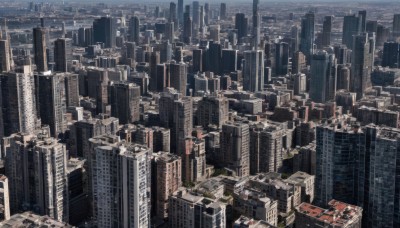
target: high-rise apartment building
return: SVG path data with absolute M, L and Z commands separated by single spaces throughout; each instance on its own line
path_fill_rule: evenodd
M 50 125 L 51 134 L 53 137 L 57 137 L 65 132 L 67 126 L 65 113 L 66 113 L 65 87 L 63 74 L 40 74 L 36 76 L 36 89 L 38 106 L 38 113 L 40 117 L 42 124 Z
M 119 121 L 117 118 L 111 117 L 108 118 L 103 116 L 98 116 L 98 118 L 86 119 L 76 122 L 70 127 L 70 139 L 69 146 L 70 144 L 69 152 L 70 156 L 75 157 L 79 157 L 87 159 L 89 162 L 91 157 L 89 151 L 89 139 L 97 136 L 104 135 L 114 135 L 117 133 L 119 125 Z
M 6 173 L 9 178 L 11 212 L 14 213 L 20 210 L 31 210 L 42 215 L 47 215 L 59 221 L 68 221 L 68 207 L 67 184 L 67 162 L 66 145 L 59 143 L 55 138 L 50 138 L 48 130 L 43 129 L 33 134 L 18 133 L 4 139 L 4 148 L 6 155 L 5 161 L 6 167 Z
M 209 95 L 211 96 L 206 96 L 200 101 L 199 101 L 197 110 L 196 114 L 197 120 L 197 124 L 205 128 L 207 128 L 211 125 L 221 128 L 224 123 L 229 120 L 228 119 L 229 105 L 227 97 Z
M 10 214 L 11 216 L 10 209 L 10 202 L 9 189 L 8 178 L 4 175 L 0 175 L 0 221 L 6 220 L 10 219 Z
M 109 85 L 109 103 L 111 106 L 111 116 L 118 118 L 121 124 L 125 124 L 132 123 L 136 122 L 140 120 L 140 87 L 133 83 L 123 82 L 114 82 Z
M 250 168 L 250 173 L 254 175 L 261 172 L 276 172 L 280 171 L 283 165 L 283 156 L 285 152 L 289 146 L 285 140 L 288 136 L 287 126 L 283 124 L 263 123 L 259 123 L 250 126 L 250 150 L 249 154 Z
M 182 162 L 181 157 L 167 152 L 161 152 L 153 154 L 153 166 L 152 170 L 153 174 L 152 185 L 152 196 L 153 194 L 152 203 L 152 210 L 154 211 L 154 215 L 160 219 L 164 219 L 168 217 L 168 205 L 169 197 L 182 186 Z
M 151 150 L 141 145 L 121 142 L 117 136 L 100 136 L 90 139 L 93 149 L 92 168 L 92 172 L 91 176 L 92 180 L 93 213 L 98 227 L 149 227 L 150 225 L 151 167 Z
M 1 91 L 0 89 L 1 97 L 0 101 L 2 109 L 0 117 L 0 137 L 10 136 L 11 134 L 19 132 L 31 133 L 35 130 L 37 123 L 34 76 L 31 72 L 28 71 L 24 73 L 7 73 L 0 75 Z M 25 68 L 29 68 L 27 65 Z
M 237 176 L 248 176 L 250 173 L 250 158 L 249 160 L 250 152 L 250 140 L 249 125 L 245 123 L 237 122 L 228 122 L 222 125 L 222 129 L 221 136 L 220 140 L 221 152 L 223 158 L 221 162 L 223 162 L 227 168 L 231 169 L 236 172 Z
M 168 65 L 167 65 L 169 77 L 170 85 L 171 87 L 176 89 L 177 91 L 183 95 L 186 95 L 187 91 L 187 79 L 188 65 L 183 62 L 178 63 L 174 61 L 170 61 L 172 62 Z
M 345 202 L 357 205 L 365 190 L 361 182 L 364 177 L 361 172 L 364 170 L 358 170 L 364 161 L 360 159 L 364 154 L 364 148 L 366 143 L 362 133 L 356 126 L 353 128 L 338 121 L 329 125 L 327 124 L 316 127 L 316 177 L 315 182 L 316 190 L 315 198 L 318 205 L 327 205 L 331 199 L 336 199 Z

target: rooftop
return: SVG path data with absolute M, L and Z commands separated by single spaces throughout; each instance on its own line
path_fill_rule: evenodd
M 354 218 L 361 217 L 362 212 L 362 208 L 335 200 L 331 200 L 329 203 L 329 209 L 324 209 L 313 205 L 308 203 L 304 203 L 300 204 L 297 208 L 298 213 L 304 214 L 310 217 L 312 217 L 320 221 L 337 226 L 345 226 L 352 223 Z

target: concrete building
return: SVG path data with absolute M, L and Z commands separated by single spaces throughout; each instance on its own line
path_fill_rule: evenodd
M 90 214 L 89 199 L 88 178 L 88 173 L 86 170 L 86 160 L 82 159 L 74 158 L 68 159 L 67 167 L 68 189 L 69 213 L 69 220 L 68 220 L 71 225 L 78 225 L 87 219 Z
M 343 228 L 347 227 L 352 228 L 361 228 L 362 213 L 363 209 L 359 207 L 335 200 L 331 200 L 329 203 L 329 208 L 327 209 L 317 207 L 308 203 L 303 203 L 297 207 L 296 212 L 296 218 L 295 220 L 296 226 L 302 227 L 319 228 L 317 227 L 336 228 Z
M 239 122 L 228 122 L 222 125 L 222 129 L 221 136 L 220 140 L 221 152 L 223 158 L 221 162 L 225 163 L 225 166 L 235 171 L 237 176 L 248 176 L 250 173 L 250 158 L 249 160 L 250 152 L 250 140 L 249 125 L 245 123 Z
M 314 49 L 315 31 L 315 14 L 312 12 L 308 12 L 310 13 L 305 14 L 301 21 L 301 33 L 300 46 L 300 50 L 305 56 L 308 63 L 310 63 L 311 59 L 311 57 L 314 53 Z
M 259 220 L 263 220 L 267 222 L 272 225 L 277 226 L 278 222 L 278 201 L 272 199 L 265 196 L 265 194 L 254 190 L 249 189 L 245 189 L 242 191 L 238 191 L 233 193 L 234 200 L 233 205 L 233 209 L 243 216 L 250 217 Z
M 93 214 L 99 227 L 150 227 L 151 170 L 151 150 L 144 146 L 119 141 L 119 138 L 115 136 L 100 136 L 90 139 L 93 149 L 92 168 L 92 172 L 91 176 L 92 180 Z
M 111 116 L 118 118 L 121 124 L 125 124 L 132 123 L 136 122 L 140 120 L 140 87 L 133 83 L 123 82 L 114 82 L 109 85 L 109 103 L 111 106 Z
M 316 164 L 315 193 L 316 203 L 320 205 L 327 205 L 331 199 L 337 199 L 341 201 L 350 203 L 357 204 L 363 194 L 364 189 L 362 181 L 364 175 L 358 174 L 358 168 L 365 161 L 357 158 L 364 155 L 365 137 L 357 125 L 346 124 L 343 120 L 335 120 L 331 123 L 326 123 L 316 127 Z
M 196 115 L 197 120 L 197 124 L 207 129 L 210 125 L 214 125 L 221 129 L 222 126 L 228 119 L 229 106 L 228 99 L 225 97 L 217 95 L 210 95 L 204 97 L 198 104 Z
M 50 129 L 43 129 L 34 134 L 14 134 L 9 137 L 4 139 L 3 149 L 6 154 L 6 174 L 9 178 L 10 198 L 10 204 L 11 212 L 15 213 L 20 210 L 31 210 L 42 215 L 47 215 L 59 221 L 68 221 L 68 205 L 67 182 L 67 157 L 65 145 L 60 143 L 55 139 L 49 137 L 50 133 Z M 30 174 L 35 174 L 33 178 Z
M 89 151 L 89 139 L 98 136 L 106 134 L 114 135 L 118 132 L 119 122 L 118 118 L 102 116 L 98 116 L 98 118 L 85 119 L 81 121 L 75 122 L 70 128 L 70 139 L 69 146 L 70 144 L 69 152 L 70 156 L 75 157 L 79 157 L 87 159 L 89 161 L 91 157 Z
M 187 83 L 187 76 L 188 66 L 184 63 L 183 62 L 177 63 L 173 61 L 171 61 L 171 62 L 168 66 L 167 64 L 169 78 L 171 87 L 176 89 L 177 91 L 183 95 L 187 95 L 187 87 L 186 89 Z
M 193 102 L 191 97 L 182 97 L 177 91 L 172 89 L 168 92 L 162 92 L 159 102 L 159 109 L 161 125 L 166 128 L 171 128 L 171 152 L 178 154 L 178 155 L 189 154 L 189 149 L 186 143 L 187 138 L 191 136 L 193 125 Z
M 105 48 L 115 48 L 116 46 L 117 21 L 115 18 L 109 17 L 102 17 L 94 20 L 93 25 L 93 39 L 95 43 L 99 42 L 103 44 Z
M 354 37 L 354 47 L 352 51 L 351 78 L 350 76 L 350 91 L 357 93 L 357 99 L 360 99 L 363 95 L 367 88 L 371 87 L 371 76 L 372 68 L 374 64 L 375 42 L 375 36 L 370 37 L 370 34 L 364 33 Z
M 294 207 L 298 206 L 301 202 L 301 189 L 300 185 L 296 185 L 290 184 L 284 180 L 281 179 L 280 174 L 276 173 L 262 173 L 251 177 L 249 182 L 249 186 L 253 189 L 258 190 L 265 194 L 265 196 L 271 199 L 277 201 L 277 208 L 278 212 L 287 215 L 292 211 Z
M 4 175 L 0 175 L 0 221 L 6 220 L 10 219 L 10 214 L 11 216 L 10 209 L 10 204 L 9 189 L 8 178 Z
M 33 41 L 34 57 L 34 61 L 36 65 L 36 68 L 38 72 L 44 72 L 48 71 L 47 60 L 48 62 L 47 51 L 46 53 L 47 45 L 46 41 L 47 43 L 48 37 L 47 39 L 48 34 L 45 28 L 39 27 L 33 29 Z
M 9 40 L 0 40 L 0 72 L 7 72 L 11 70 L 12 53 L 10 53 L 11 48 L 10 50 Z
M 153 153 L 153 166 L 152 171 L 154 174 L 152 182 L 152 193 L 153 197 L 152 202 L 152 206 L 154 214 L 157 218 L 164 219 L 168 218 L 168 211 L 169 207 L 168 204 L 170 196 L 182 186 L 182 161 L 180 157 L 166 152 Z
M 8 73 L 0 75 L 1 91 L 1 98 L 0 100 L 2 109 L 0 117 L 0 137 L 2 138 L 18 132 L 31 133 L 35 130 L 37 123 L 36 107 L 35 90 L 34 77 L 29 71 L 25 73 Z
M 38 228 L 43 227 L 64 228 L 70 228 L 74 227 L 68 224 L 69 223 L 62 222 L 55 220 L 47 215 L 43 216 L 38 215 L 31 212 L 22 212 L 24 213 L 19 213 L 15 214 L 9 219 L 2 222 L 0 222 L 0 226 L 3 227 L 25 227 Z
M 245 51 L 244 54 L 243 80 L 243 89 L 247 91 L 255 92 L 264 90 L 264 55 L 263 51 Z
M 261 122 L 250 126 L 250 173 L 254 175 L 260 172 L 278 172 L 282 167 L 282 163 L 284 154 L 286 149 L 287 149 L 291 146 L 287 144 L 287 138 L 290 137 L 287 131 L 287 125 L 285 128 L 285 124 L 263 123 Z
M 55 69 L 53 69 L 57 72 L 68 72 L 68 65 L 72 59 L 72 40 L 67 38 L 58 38 L 54 43 L 54 51 Z
M 67 127 L 66 116 L 65 118 L 66 108 L 66 104 L 64 74 L 40 74 L 36 76 L 36 89 L 37 103 L 38 113 L 42 123 L 50 126 L 51 133 L 52 137 L 58 137 L 64 133 Z
M 314 199 L 314 189 L 315 177 L 314 175 L 310 175 L 304 172 L 298 171 L 284 181 L 290 184 L 301 186 L 301 202 L 303 202 L 312 203 Z
M 215 200 L 195 195 L 189 192 L 185 189 L 181 189 L 172 195 L 169 200 L 169 227 L 186 228 L 193 228 L 197 227 L 212 228 L 221 228 L 226 227 L 226 205 Z
M 328 101 L 333 100 L 335 97 L 337 78 L 337 67 L 336 60 L 334 55 L 330 55 L 325 51 L 320 51 L 313 55 L 312 54 L 311 65 L 311 70 L 310 89 L 309 93 L 311 99 L 315 102 L 320 103 L 324 103 Z

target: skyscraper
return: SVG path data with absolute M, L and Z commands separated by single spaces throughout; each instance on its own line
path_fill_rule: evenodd
M 250 175 L 250 161 L 249 157 L 250 149 L 250 144 L 249 125 L 245 123 L 237 122 L 228 122 L 222 125 L 221 142 L 221 149 L 222 161 L 226 167 L 235 171 L 237 175 L 242 177 Z
M 400 14 L 395 14 L 393 18 L 393 26 L 392 30 L 393 32 L 393 36 L 398 37 L 396 36 L 400 36 Z
M 260 42 L 260 25 L 261 21 L 259 11 L 259 0 L 253 0 L 253 31 L 252 29 L 253 35 L 253 47 L 256 51 Z
M 116 34 L 117 30 L 116 23 L 116 19 L 111 17 L 101 17 L 100 19 L 96 19 L 93 23 L 93 34 L 94 42 L 98 42 L 103 43 L 105 48 L 115 48 L 116 46 Z
M 155 51 L 150 53 L 149 70 L 150 80 L 150 84 L 149 86 L 151 91 L 157 91 L 157 81 L 158 83 L 157 74 L 157 67 L 159 63 L 160 65 L 160 53 L 159 51 Z
M 396 42 L 386 42 L 384 45 L 383 51 L 382 64 L 383 67 L 398 68 L 400 67 L 400 44 Z
M 280 42 L 275 44 L 275 74 L 277 75 L 281 75 L 285 76 L 289 71 L 288 72 L 289 62 L 289 44 L 284 42 Z
M 237 62 L 238 56 L 237 58 L 238 52 L 237 50 L 225 49 L 223 49 L 222 52 L 222 72 L 225 73 L 229 74 L 229 73 L 237 71 Z
M 60 134 L 63 134 L 66 129 L 66 119 L 65 115 L 66 111 L 65 88 L 63 74 L 40 74 L 36 76 L 36 89 L 38 106 L 38 113 L 40 117 L 42 124 L 46 124 L 50 126 L 51 136 L 58 138 Z
M 140 21 L 138 17 L 136 16 L 132 16 L 129 22 L 129 41 L 134 42 L 138 45 L 141 43 L 139 43 L 140 39 Z
M 349 49 L 353 49 L 353 36 L 359 35 L 361 31 L 361 22 L 360 18 L 355 15 L 346 15 L 348 16 L 344 16 L 343 26 L 342 43 L 343 44 L 345 44 Z
M 322 41 L 321 43 L 323 47 L 326 47 L 331 45 L 331 36 L 332 30 L 333 16 L 325 16 L 324 19 L 323 24 L 322 37 Z
M 65 145 L 60 143 L 55 139 L 49 137 L 49 133 L 44 129 L 34 134 L 28 134 L 18 133 L 4 139 L 4 148 L 6 155 L 6 173 L 9 178 L 11 212 L 14 213 L 24 208 L 28 208 L 41 215 L 47 215 L 59 221 L 68 221 L 67 179 L 67 158 Z
M 184 4 L 183 0 L 178 0 L 178 13 L 177 11 L 178 15 L 179 25 L 182 25 L 184 22 Z
M 226 15 L 227 8 L 226 3 L 221 3 L 220 8 L 220 18 L 221 20 L 225 20 L 227 16 Z
M 333 54 L 329 55 L 326 51 L 320 51 L 313 55 L 311 62 L 311 69 L 310 90 L 309 94 L 311 99 L 315 102 L 322 103 L 335 99 L 336 86 L 337 78 L 337 65 L 335 57 Z
M 47 43 L 47 35 L 48 35 L 45 29 L 45 28 L 38 27 L 33 29 L 33 40 L 34 58 L 38 73 L 39 72 L 44 72 L 48 71 L 47 60 L 47 55 L 46 51 L 47 47 L 46 41 Z
M 171 2 L 170 4 L 169 13 L 169 22 L 175 22 L 173 23 L 177 26 L 179 25 L 178 23 L 177 10 L 177 6 L 175 2 Z
M 200 5 L 198 1 L 193 1 L 192 6 L 192 11 L 193 27 L 194 37 L 198 33 L 200 25 Z
M 169 197 L 182 186 L 182 160 L 179 156 L 165 152 L 160 152 L 153 155 L 153 167 L 152 171 L 154 171 L 153 180 L 152 179 L 153 208 L 154 214 L 159 218 L 164 219 L 168 217 L 168 211 L 169 207 L 168 205 Z
M 191 16 L 190 18 L 190 7 L 188 4 L 185 8 L 185 13 L 183 13 L 183 35 L 182 33 L 183 42 L 187 44 L 190 44 L 192 39 L 193 27 L 193 21 Z
M 244 54 L 244 58 L 243 81 L 243 86 L 244 90 L 254 92 L 259 91 L 263 91 L 264 87 L 264 56 L 263 51 L 257 50 L 259 51 L 253 50 L 255 51 L 245 51 Z
M 193 125 L 193 102 L 191 97 L 187 97 L 183 96 L 174 89 L 170 89 L 169 91 L 161 93 L 159 104 L 159 109 L 161 125 L 166 128 L 171 128 L 171 152 L 181 155 L 189 154 L 189 149 L 190 149 L 186 143 L 187 138 L 190 138 L 191 136 Z
M 364 178 L 362 173 L 358 173 L 358 169 L 362 167 L 364 160 L 360 159 L 364 154 L 365 140 L 360 130 L 356 128 L 352 129 L 350 125 L 345 125 L 338 121 L 331 124 L 325 124 L 316 128 L 316 162 L 315 199 L 318 205 L 327 205 L 331 199 L 336 199 L 341 201 L 358 205 L 358 201 L 363 198 L 364 190 L 363 185 L 359 182 Z
M 184 63 L 183 62 L 177 63 L 173 61 L 171 61 L 171 62 L 168 66 L 167 64 L 169 77 L 170 82 L 170 86 L 176 89 L 180 93 L 183 95 L 186 95 L 187 77 L 187 71 L 188 66 Z
M 354 45 L 352 53 L 351 77 L 350 82 L 350 92 L 357 92 L 357 99 L 360 99 L 367 88 L 371 86 L 371 76 L 372 68 L 374 64 L 375 37 L 369 37 L 369 35 L 365 33 L 354 37 Z
M 2 138 L 18 132 L 31 133 L 35 130 L 37 121 L 34 78 L 31 72 L 23 73 L 7 73 L 0 75 L 1 91 L 1 98 L 0 100 L 2 109 L 0 117 L 0 137 Z M 28 65 L 26 68 L 29 69 Z
M 72 40 L 67 38 L 58 38 L 54 43 L 54 51 L 55 69 L 53 70 L 60 72 L 67 72 L 68 70 L 68 61 L 72 61 Z
M 111 116 L 118 118 L 121 124 L 125 124 L 132 123 L 136 122 L 140 120 L 140 112 L 139 108 L 140 104 L 140 87 L 133 83 L 123 82 L 112 82 L 109 87 L 109 103 L 111 106 Z
M 313 12 L 309 12 L 302 18 L 301 23 L 301 37 L 300 50 L 306 57 L 307 62 L 310 63 L 311 61 L 312 54 L 314 53 L 314 49 L 315 29 L 315 15 Z
M 360 32 L 365 32 L 366 30 L 366 20 L 367 22 L 366 18 L 367 14 L 366 10 L 362 10 L 358 12 L 358 16 L 360 21 L 360 30 L 361 28 Z
M 150 198 L 151 194 L 150 190 L 151 180 L 151 163 L 150 156 L 151 150 L 141 145 L 122 142 L 115 136 L 102 136 L 90 139 L 92 144 L 93 152 L 92 169 L 93 171 L 91 176 L 93 185 L 93 215 L 96 219 L 97 227 L 150 227 Z
M 11 67 L 11 56 L 9 42 L 8 40 L 0 40 L 0 73 L 2 72 L 6 72 L 10 71 Z
M 235 29 L 237 30 L 238 38 L 238 42 L 241 43 L 242 39 L 242 38 L 247 36 L 248 24 L 248 20 L 245 15 L 244 13 L 237 13 L 235 17 Z

